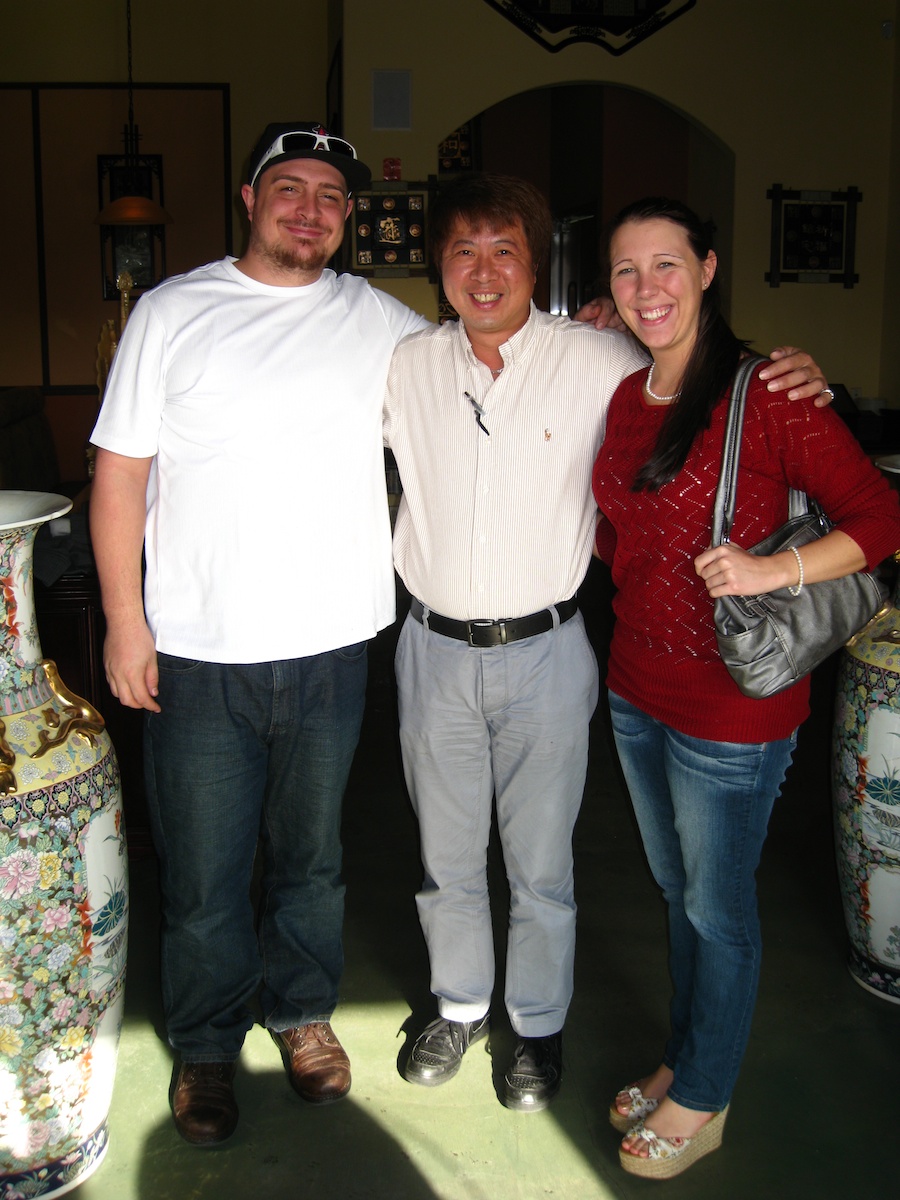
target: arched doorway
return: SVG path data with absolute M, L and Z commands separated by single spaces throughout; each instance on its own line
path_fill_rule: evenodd
M 734 155 L 724 144 L 688 117 L 647 93 L 624 87 L 585 82 L 527 90 L 500 102 L 474 117 L 469 124 L 473 165 L 476 169 L 517 175 L 530 180 L 549 197 L 556 225 L 552 261 L 539 275 L 534 301 L 545 310 L 568 313 L 599 292 L 598 241 L 603 224 L 628 202 L 647 194 L 666 195 L 682 200 L 714 223 L 724 299 L 729 295 L 734 186 Z

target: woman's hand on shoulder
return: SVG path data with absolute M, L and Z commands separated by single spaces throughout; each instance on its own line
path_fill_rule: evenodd
M 774 348 L 770 355 L 771 363 L 760 369 L 759 378 L 767 382 L 768 390 L 773 392 L 786 391 L 790 400 L 814 399 L 817 407 L 825 407 L 833 401 L 834 396 L 821 369 L 808 353 L 792 346 L 783 346 Z
M 695 570 L 705 584 L 711 598 L 732 595 L 756 595 L 798 584 L 798 572 L 796 560 L 792 552 L 788 551 L 769 556 L 757 556 L 730 542 L 704 551 L 694 561 Z

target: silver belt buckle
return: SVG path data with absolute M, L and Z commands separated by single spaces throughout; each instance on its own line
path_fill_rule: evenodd
M 483 620 L 469 622 L 469 631 L 468 644 L 474 648 L 479 648 L 477 643 L 473 639 L 473 633 L 476 628 L 492 628 L 496 625 L 500 630 L 500 645 L 506 645 L 506 622 L 502 620 L 497 621 Z

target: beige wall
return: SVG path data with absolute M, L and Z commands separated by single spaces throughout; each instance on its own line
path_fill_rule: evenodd
M 726 144 L 737 156 L 732 317 L 737 330 L 766 348 L 784 337 L 819 353 L 832 378 L 900 405 L 900 339 L 896 335 L 900 304 L 891 285 L 900 264 L 900 168 L 896 164 L 900 127 L 900 85 L 896 77 L 896 44 L 881 37 L 881 21 L 898 19 L 898 0 L 703 0 L 669 26 L 618 58 L 595 46 L 576 45 L 551 54 L 514 28 L 483 0 L 395 0 L 343 0 L 345 129 L 373 165 L 389 154 L 401 156 L 406 178 L 420 178 L 435 170 L 435 147 L 443 135 L 490 105 L 532 87 L 563 82 L 606 82 L 639 89 L 674 106 Z M 236 195 L 247 151 L 268 119 L 314 117 L 323 111 L 330 51 L 342 18 L 340 0 L 266 0 L 249 7 L 232 0 L 133 0 L 134 79 L 141 82 L 218 82 L 231 87 L 233 182 Z M 11 82 L 119 82 L 126 77 L 124 0 L 46 0 L 31 4 L 0 0 L 0 80 Z M 774 181 L 791 188 L 862 189 L 857 250 L 858 286 L 766 286 L 771 208 L 764 194 Z M 369 119 L 372 68 L 407 68 L 413 71 L 413 132 L 375 133 Z M 392 289 L 413 304 L 432 305 L 434 288 L 408 280 Z
M 671 104 L 729 146 L 736 158 L 732 320 L 737 330 L 766 349 L 786 338 L 818 353 L 832 378 L 872 396 L 889 394 L 900 405 L 900 342 L 881 315 L 898 312 L 885 265 L 900 260 L 900 235 L 889 226 L 891 157 L 900 135 L 891 129 L 899 101 L 894 79 L 897 41 L 881 38 L 881 22 L 897 18 L 897 0 L 703 0 L 660 32 L 618 58 L 585 43 L 550 54 L 481 0 L 391 0 L 389 16 L 370 0 L 344 0 L 345 128 L 371 163 L 399 154 L 406 178 L 421 178 L 435 170 L 435 147 L 443 135 L 492 104 L 528 88 L 567 81 L 601 81 L 640 89 Z M 852 184 L 861 190 L 856 263 L 861 282 L 850 291 L 836 284 L 767 286 L 763 277 L 769 265 L 770 207 L 765 190 L 777 181 L 786 187 L 840 190 Z M 413 132 L 373 132 L 369 113 L 372 68 L 409 68 L 413 73 Z M 405 286 L 425 295 L 425 284 Z
M 246 4 L 231 0 L 132 0 L 133 80 L 145 83 L 226 83 L 230 85 L 234 195 L 238 197 L 244 163 L 263 126 L 272 120 L 317 119 L 324 111 L 328 63 L 328 0 L 267 0 Z M 30 4 L 17 0 L 0 0 L 0 82 L 119 82 L 127 80 L 126 0 L 42 0 Z M 236 222 L 236 250 L 240 251 L 240 225 Z M 140 109 L 136 102 L 136 120 L 140 126 Z
M 5 163 L 0 202 L 0 227 L 15 231 L 4 254 L 4 287 L 0 288 L 0 385 L 42 385 L 51 393 L 53 422 L 63 460 L 74 445 L 72 462 L 81 465 L 81 445 L 93 422 L 96 344 L 104 320 L 118 315 L 117 301 L 102 299 L 96 155 L 122 152 L 121 130 L 127 116 L 126 0 L 50 0 L 30 6 L 0 1 L 0 82 L 10 86 L 0 89 L 0 162 Z M 245 7 L 228 0 L 132 0 L 134 109 L 145 153 L 162 153 L 166 206 L 173 219 L 166 231 L 166 268 L 170 275 L 243 247 L 245 225 L 239 190 L 248 151 L 269 119 L 317 117 L 325 111 L 328 12 L 324 0 L 269 5 L 275 26 L 255 14 L 249 27 Z M 231 179 L 223 197 L 223 128 L 230 128 Z M 39 137 L 42 194 L 35 193 L 34 138 Z M 233 237 L 226 236 L 225 202 L 232 216 Z M 45 255 L 42 272 L 38 272 L 41 244 Z M 64 85 L 33 90 L 35 84 Z

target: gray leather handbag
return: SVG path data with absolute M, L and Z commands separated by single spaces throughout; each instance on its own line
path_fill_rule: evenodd
M 742 692 L 752 698 L 765 698 L 790 687 L 861 630 L 884 606 L 888 590 L 871 573 L 859 572 L 838 579 L 801 586 L 795 596 L 788 587 L 758 595 L 720 597 L 714 601 L 714 620 L 720 656 Z M 729 541 L 735 510 L 738 466 L 747 387 L 754 368 L 764 359 L 753 355 L 741 361 L 736 372 L 727 417 L 721 470 L 713 514 L 713 547 Z M 791 491 L 789 501 L 789 518 L 786 524 L 749 550 L 752 554 L 769 555 L 821 539 L 833 527 L 824 512 L 801 492 Z

